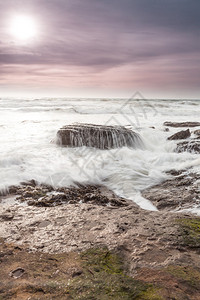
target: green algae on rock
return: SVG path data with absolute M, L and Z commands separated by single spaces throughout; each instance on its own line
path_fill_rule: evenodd
M 127 300 L 131 299 L 140 300 L 144 299 L 155 300 L 160 300 L 164 299 L 156 295 L 156 289 L 152 286 L 141 281 L 132 278 L 125 274 L 122 262 L 119 255 L 117 253 L 109 251 L 107 248 L 94 248 L 83 252 L 81 255 L 83 270 L 85 271 L 81 275 L 70 282 L 68 291 L 70 298 L 68 299 L 79 299 L 83 300 L 96 299 L 100 300 L 109 299 L 114 299 L 118 300 L 122 299 Z
M 0 299 L 6 300 L 13 299 L 19 300 L 24 299 L 44 299 L 42 300 L 57 299 L 63 300 L 70 299 L 85 299 L 101 300 L 114 299 L 119 300 L 123 299 L 142 300 L 163 300 L 156 296 L 157 290 L 153 285 L 132 278 L 125 273 L 122 261 L 118 253 L 109 250 L 105 247 L 89 249 L 79 254 L 74 252 L 56 254 L 42 253 L 32 253 L 23 248 L 17 247 L 13 244 L 6 244 L 2 238 L 0 242 L 1 263 L 2 267 L 0 271 Z M 9 272 L 20 265 L 25 270 L 24 275 L 17 279 L 8 276 Z
M 183 246 L 189 246 L 187 247 L 193 248 L 199 251 L 200 249 L 200 218 L 181 218 L 177 220 L 177 224 L 178 223 L 180 227 L 180 231 L 182 236 L 182 242 Z
M 180 280 L 184 282 L 192 288 L 194 288 L 200 290 L 200 270 L 194 268 L 189 266 L 177 266 L 171 265 L 167 267 L 166 271 L 168 272 L 179 280 Z

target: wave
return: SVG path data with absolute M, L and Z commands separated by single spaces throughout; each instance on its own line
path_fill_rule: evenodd
M 34 179 L 39 183 L 47 183 L 56 186 L 68 186 L 73 185 L 77 182 L 84 184 L 103 184 L 121 196 L 131 199 L 145 209 L 156 209 L 149 202 L 142 198 L 140 192 L 148 187 L 159 183 L 169 177 L 166 172 L 172 169 L 192 168 L 196 172 L 200 172 L 200 162 L 197 154 L 183 153 L 175 153 L 176 142 L 172 141 L 167 141 L 167 137 L 173 134 L 177 129 L 170 128 L 170 132 L 164 132 L 163 122 L 167 120 L 176 121 L 199 121 L 199 111 L 196 105 L 192 105 L 188 102 L 182 103 L 177 101 L 165 102 L 165 106 L 161 101 L 152 101 L 150 105 L 143 100 L 143 106 L 137 102 L 134 106 L 124 106 L 124 100 L 94 100 L 85 100 L 80 103 L 79 99 L 72 100 L 54 99 L 49 106 L 50 100 L 36 100 L 37 105 L 32 101 L 24 100 L 20 101 L 9 100 L 6 105 L 4 100 L 0 102 L 1 115 L 0 132 L 1 137 L 0 150 L 0 190 L 5 191 L 11 185 L 17 185 L 21 182 Z M 56 133 L 61 126 L 78 122 L 114 125 L 127 125 L 140 135 L 144 144 L 144 148 L 134 149 L 123 147 L 119 149 L 105 150 L 94 149 L 85 147 L 73 148 L 64 148 L 50 142 L 56 135 Z

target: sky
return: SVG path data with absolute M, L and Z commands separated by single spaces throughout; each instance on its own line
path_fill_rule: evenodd
M 138 91 L 146 98 L 179 98 L 200 99 L 200 0 L 5 0 L 0 0 L 0 96 L 67 97 L 129 97 Z M 37 33 L 33 38 L 22 43 L 10 31 L 12 20 L 16 17 L 21 15 L 31 17 L 37 26 Z

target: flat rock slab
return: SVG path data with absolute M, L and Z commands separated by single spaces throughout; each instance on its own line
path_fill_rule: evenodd
M 195 204 L 199 205 L 200 197 L 199 185 L 200 175 L 192 173 L 188 175 L 185 175 L 184 172 L 181 174 L 175 174 L 178 175 L 158 185 L 151 187 L 147 189 L 142 192 L 142 196 L 149 200 L 160 210 L 170 211 L 173 209 L 177 209 L 177 210 L 186 208 L 192 208 Z
M 0 236 L 6 239 L 7 243 L 14 243 L 20 247 L 25 244 L 31 251 L 39 251 L 51 253 L 57 253 L 73 251 L 83 251 L 92 247 L 98 247 L 104 245 L 111 249 L 118 249 L 122 252 L 124 256 L 128 255 L 130 271 L 134 272 L 136 267 L 162 266 L 179 261 L 179 241 L 177 240 L 178 232 L 178 228 L 174 220 L 181 214 L 169 214 L 169 212 L 153 212 L 142 210 L 135 204 L 119 208 L 107 207 L 83 203 L 85 204 L 71 204 L 54 207 L 14 206 L 10 207 L 9 211 L 13 213 L 14 217 L 9 223 L 0 219 Z M 0 214 L 6 213 L 4 209 L 0 207 Z M 40 226 L 44 221 L 49 226 Z
M 106 149 L 119 148 L 125 146 L 135 148 L 141 148 L 143 145 L 142 141 L 139 135 L 131 130 L 126 128 L 122 126 L 111 126 L 88 124 L 75 124 L 73 125 L 68 125 L 63 127 L 58 131 L 57 136 L 57 144 L 62 146 L 73 147 L 81 147 L 83 146 L 96 148 L 101 149 Z
M 167 121 L 162 125 L 166 126 L 175 127 L 196 127 L 200 126 L 200 122 L 173 122 Z

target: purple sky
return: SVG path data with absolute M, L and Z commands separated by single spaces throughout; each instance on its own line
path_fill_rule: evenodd
M 27 95 L 31 96 L 98 97 L 129 97 L 137 91 L 141 92 L 146 98 L 200 98 L 200 0 L 5 0 L 0 0 L 0 96 L 16 96 Z M 18 43 L 8 31 L 9 23 L 14 16 L 24 14 L 36 19 L 39 29 L 38 35 L 32 43 L 22 44 Z

